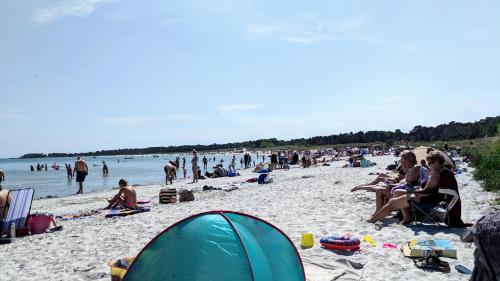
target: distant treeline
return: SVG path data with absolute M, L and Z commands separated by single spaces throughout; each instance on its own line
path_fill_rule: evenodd
M 433 141 L 445 141 L 469 139 L 481 138 L 487 136 L 493 136 L 499 132 L 500 128 L 500 116 L 495 117 L 488 117 L 477 122 L 467 123 L 452 122 L 434 127 L 416 126 L 406 134 L 398 129 L 394 131 L 381 131 L 353 132 L 327 136 L 319 136 L 307 138 L 294 139 L 287 141 L 274 138 L 232 143 L 203 145 L 190 145 L 128 149 L 104 150 L 94 152 L 80 153 L 48 153 L 50 154 L 35 153 L 25 154 L 20 158 L 59 157 L 90 156 L 127 155 L 152 154 L 161 154 L 183 152 L 188 152 L 193 149 L 200 151 L 206 151 L 227 150 L 243 148 L 252 149 L 271 149 L 275 147 L 291 146 L 296 147 L 303 147 L 333 145 L 355 143 L 367 143 L 382 142 L 390 145 L 395 142 L 402 141 L 418 142 Z

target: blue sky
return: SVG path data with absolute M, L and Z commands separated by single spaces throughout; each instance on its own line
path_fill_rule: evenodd
M 121 148 L 237 141 L 274 137 L 285 139 L 363 130 L 408 130 L 417 124 L 434 125 L 451 121 L 471 121 L 500 114 L 500 21 L 498 17 L 500 1 L 243 1 L 201 0 L 197 1 L 109 0 L 33 1 L 3 0 L 0 12 L 0 157 L 14 157 L 30 152 L 74 152 Z

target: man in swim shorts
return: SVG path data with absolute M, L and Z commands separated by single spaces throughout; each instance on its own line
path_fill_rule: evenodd
M 79 157 L 78 156 L 75 162 L 73 173 L 73 177 L 74 176 L 76 172 L 76 182 L 78 182 L 79 186 L 79 191 L 75 194 L 79 194 L 83 193 L 83 183 L 85 179 L 85 178 L 88 174 L 88 167 L 86 162 Z

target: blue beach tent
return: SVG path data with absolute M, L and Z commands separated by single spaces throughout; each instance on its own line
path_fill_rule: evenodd
M 166 229 L 148 243 L 135 259 L 124 277 L 124 281 L 142 280 L 147 281 L 171 280 L 180 281 L 291 281 L 305 281 L 305 276 L 303 267 L 299 254 L 290 239 L 278 228 L 258 218 L 240 213 L 228 211 L 212 211 L 195 215 L 182 220 Z

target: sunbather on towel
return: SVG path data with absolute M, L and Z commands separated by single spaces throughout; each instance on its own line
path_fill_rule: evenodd
M 104 209 L 117 208 L 115 207 L 131 208 L 135 208 L 137 205 L 137 201 L 136 192 L 133 187 L 128 185 L 127 181 L 123 179 L 122 178 L 119 182 L 120 189 L 118 193 L 111 199 L 106 199 L 109 203 L 109 205 Z
M 450 182 L 447 178 L 449 173 L 443 170 L 445 161 L 443 156 L 437 152 L 431 152 L 427 157 L 428 166 L 430 167 L 430 176 L 424 188 L 420 189 L 420 191 L 436 188 L 447 188 L 446 183 Z M 407 198 L 406 194 L 398 196 L 394 197 L 371 217 L 372 218 L 366 222 L 374 223 L 384 218 L 394 210 L 401 209 L 403 216 L 402 224 L 406 224 L 410 222 L 408 198 Z M 432 194 L 411 194 L 412 198 L 419 202 L 432 203 L 438 203 L 444 199 L 443 195 L 438 193 L 434 193 Z

